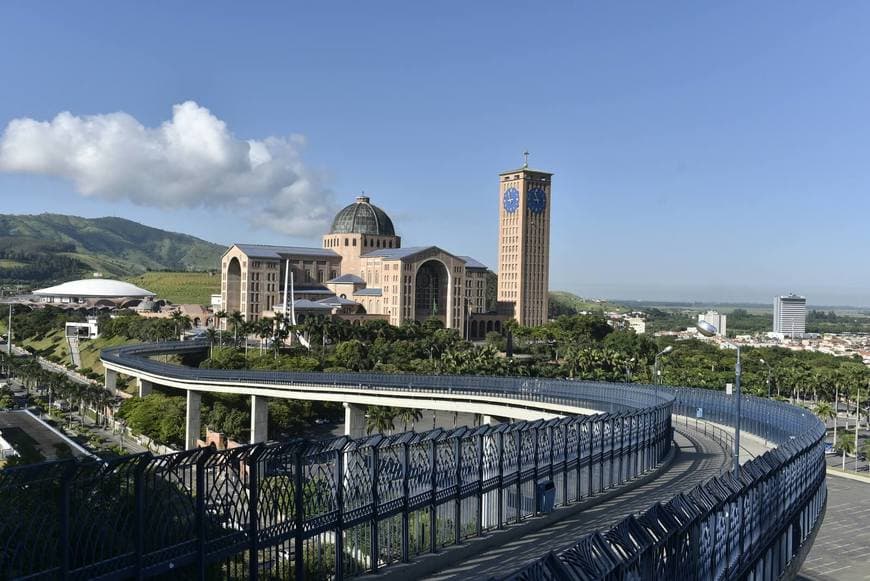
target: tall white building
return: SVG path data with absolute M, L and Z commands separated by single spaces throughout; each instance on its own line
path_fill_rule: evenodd
M 717 336 L 725 337 L 727 333 L 727 316 L 716 311 L 709 310 L 706 313 L 698 314 L 698 322 L 706 321 L 708 323 L 716 327 L 718 331 Z
M 806 297 L 790 294 L 788 295 L 775 297 L 774 304 L 773 332 L 782 334 L 783 336 L 796 337 L 802 336 L 806 330 Z

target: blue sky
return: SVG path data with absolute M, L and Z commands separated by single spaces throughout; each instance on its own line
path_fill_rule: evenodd
M 350 202 L 362 189 L 391 214 L 406 245 L 433 244 L 495 265 L 499 171 L 518 166 L 528 148 L 533 166 L 553 172 L 551 286 L 592 297 L 769 301 L 775 293 L 799 292 L 815 304 L 870 304 L 870 270 L 864 268 L 870 233 L 867 227 L 870 81 L 870 3 L 624 2 L 483 3 L 355 2 L 285 3 L 174 2 L 77 4 L 16 2 L 0 6 L 0 129 L 15 119 L 49 122 L 69 110 L 74 131 L 86 131 L 88 117 L 124 112 L 126 127 L 157 128 L 173 119 L 173 107 L 189 101 L 195 118 L 223 124 L 228 149 L 249 139 L 265 146 L 297 186 L 272 195 L 284 183 L 272 173 L 253 202 L 235 199 L 255 178 L 228 166 L 175 200 L 174 178 L 201 167 L 180 156 L 140 160 L 153 141 L 128 148 L 112 145 L 106 172 L 81 157 L 90 150 L 68 139 L 49 156 L 44 143 L 58 144 L 59 122 L 37 141 L 5 140 L 9 147 L 37 146 L 36 156 L 0 165 L 0 212 L 33 213 L 49 211 L 90 216 L 117 215 L 220 242 L 313 243 L 326 214 Z M 265 200 L 272 214 L 244 220 L 240 210 Z M 216 199 L 204 195 L 203 188 L 221 192 Z

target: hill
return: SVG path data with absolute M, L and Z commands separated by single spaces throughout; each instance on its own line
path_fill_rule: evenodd
M 107 277 L 125 277 L 150 271 L 168 270 L 177 271 L 201 271 L 217 269 L 224 247 L 189 235 L 165 231 L 120 218 L 108 217 L 91 219 L 57 214 L 19 215 L 0 215 L 0 284 L 42 285 L 87 276 L 94 272 L 100 272 Z
M 550 318 L 562 315 L 572 315 L 577 314 L 583 311 L 592 312 L 625 312 L 628 310 L 622 305 L 611 303 L 601 300 L 595 300 L 585 299 L 569 292 L 563 291 L 550 291 L 549 296 L 549 314 Z

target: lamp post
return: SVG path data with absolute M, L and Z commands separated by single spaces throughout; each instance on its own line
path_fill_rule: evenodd
M 771 396 L 771 368 L 769 364 L 762 358 L 758 360 L 767 367 L 767 394 L 768 400 Z
M 661 382 L 659 363 L 660 357 L 673 351 L 673 346 L 669 345 L 662 350 L 656 354 L 654 361 L 654 383 L 658 386 Z
M 739 460 L 740 446 L 741 403 L 741 385 L 740 383 L 742 370 L 741 367 L 740 346 L 726 341 L 724 344 L 729 347 L 736 349 L 737 357 L 735 368 L 735 412 L 734 463 L 733 469 L 735 474 L 739 474 L 740 464 Z M 718 328 L 707 321 L 699 321 L 696 326 L 699 332 L 706 337 L 711 337 L 718 334 Z

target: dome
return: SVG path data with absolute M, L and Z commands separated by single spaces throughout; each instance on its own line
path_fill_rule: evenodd
M 51 287 L 34 291 L 34 295 L 48 297 L 105 298 L 132 297 L 153 297 L 155 293 L 126 282 L 116 280 L 97 278 L 74 281 Z
M 354 203 L 339 211 L 334 220 L 330 233 L 353 233 L 386 236 L 396 236 L 392 221 L 384 211 L 370 203 L 370 199 L 365 196 L 359 196 Z

